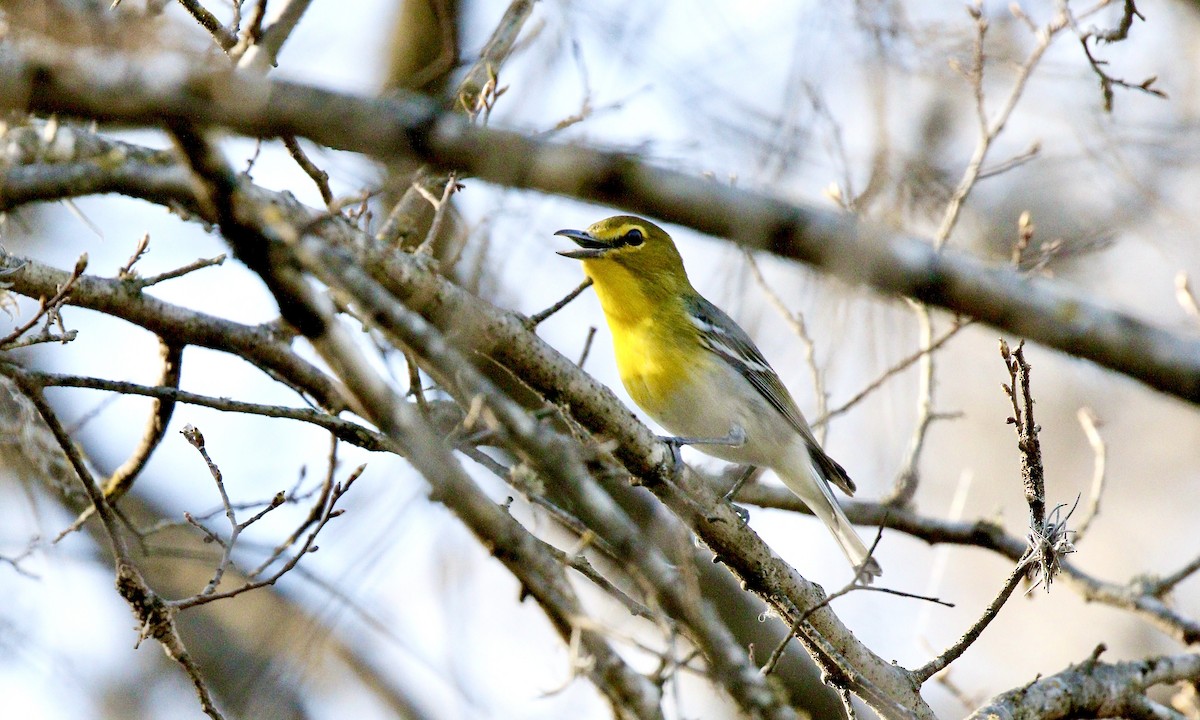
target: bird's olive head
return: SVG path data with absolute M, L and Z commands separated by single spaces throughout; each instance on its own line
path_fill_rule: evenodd
M 670 236 L 661 228 L 647 220 L 633 216 L 621 215 L 607 218 L 591 225 L 585 230 L 559 230 L 554 234 L 570 238 L 578 245 L 580 249 L 558 252 L 563 256 L 585 261 L 612 260 L 631 269 L 657 273 L 682 271 L 682 260 Z

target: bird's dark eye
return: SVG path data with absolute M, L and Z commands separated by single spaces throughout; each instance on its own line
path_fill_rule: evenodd
M 626 233 L 624 237 L 624 244 L 631 246 L 639 246 L 643 243 L 645 239 L 642 231 L 637 228 L 633 228 Z

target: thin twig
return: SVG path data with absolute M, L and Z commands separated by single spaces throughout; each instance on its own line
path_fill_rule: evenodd
M 933 344 L 933 323 L 928 305 L 913 302 L 912 306 L 917 317 L 920 329 L 919 382 L 917 393 L 917 417 L 903 465 L 897 474 L 892 489 L 886 499 L 887 503 L 902 506 L 910 504 L 919 484 L 919 464 L 929 428 L 936 417 L 934 412 L 935 362 L 931 348 Z
M 315 540 L 317 536 L 331 520 L 341 515 L 343 510 L 334 508 L 337 502 L 349 490 L 351 485 L 360 475 L 365 466 L 360 466 L 350 474 L 345 482 L 336 484 L 316 526 L 309 532 L 304 541 L 283 566 L 270 576 L 258 581 L 249 581 L 236 588 L 223 592 L 196 595 L 192 597 L 170 602 L 172 608 L 179 610 L 230 598 L 253 590 L 272 585 L 294 568 L 305 555 L 318 550 Z
M 185 515 L 188 521 L 204 531 L 208 539 L 219 544 L 223 551 L 222 557 L 214 572 L 213 577 L 200 594 L 205 596 L 213 594 L 217 589 L 225 572 L 232 563 L 232 553 L 242 528 L 238 522 L 223 481 L 223 476 L 219 468 L 208 453 L 202 433 L 189 423 L 180 432 L 200 454 L 208 468 L 220 495 L 221 503 L 230 526 L 230 534 L 227 541 L 193 520 L 189 515 Z
M 971 85 L 975 98 L 975 108 L 978 121 L 978 137 L 975 149 L 949 202 L 941 223 L 934 236 L 935 247 L 941 249 L 949 239 L 959 218 L 963 205 L 980 178 L 988 154 L 995 140 L 1003 131 L 1025 89 L 1028 79 L 1054 38 L 1068 23 L 1066 11 L 1062 11 L 1047 25 L 1035 33 L 1037 41 L 1033 49 L 1019 68 L 1008 95 L 997 113 L 989 120 L 983 89 L 984 71 L 984 39 L 989 23 L 979 7 L 969 6 L 968 11 L 975 21 L 976 31 L 972 57 L 972 68 L 964 73 Z
M 168 280 L 174 279 L 204 268 L 222 265 L 228 257 L 223 253 L 211 258 L 201 258 L 178 268 L 144 278 L 134 278 L 129 281 L 140 290 Z
M 327 430 L 353 445 L 374 451 L 384 450 L 389 445 L 376 431 L 327 413 L 305 408 L 297 408 L 251 403 L 207 396 L 171 388 L 146 386 L 134 383 L 81 376 L 62 375 L 31 371 L 25 371 L 28 380 L 44 387 L 69 387 L 93 389 L 165 399 L 214 409 L 225 412 L 235 412 L 275 418 L 283 418 L 309 423 Z
M 981 180 L 1000 175 L 1035 159 L 1040 155 L 1041 145 L 1040 141 L 1034 141 L 1025 151 L 1009 158 L 994 165 L 981 169 L 977 179 Z
M 133 276 L 132 267 L 147 253 L 150 237 L 149 233 L 144 233 L 138 242 L 133 253 L 124 265 L 118 270 L 118 277 L 123 279 Z
M 306 154 L 294 135 L 283 135 L 282 139 L 285 146 L 291 156 L 300 167 L 315 183 L 327 208 L 334 209 L 335 199 L 329 184 L 329 175 L 315 164 Z
M 546 309 L 526 318 L 525 323 L 531 330 L 551 316 L 559 311 L 572 301 L 593 284 L 592 278 L 588 277 L 564 297 Z
M 582 369 L 590 353 L 597 330 L 596 326 L 589 326 L 588 332 L 585 338 L 585 342 L 576 365 Z
M 979 637 L 1010 597 L 1027 572 L 1027 564 L 1020 561 L 1007 578 L 1006 583 L 981 616 L 955 643 L 929 662 L 911 673 L 915 682 L 921 685 L 936 673 L 945 668 L 964 653 Z
M 521 31 L 532 12 L 534 5 L 533 0 L 513 0 L 482 50 L 480 56 L 463 77 L 454 94 L 457 106 L 473 120 L 482 113 L 485 121 L 497 98 L 507 89 L 499 86 L 498 72 L 510 54 Z
M 34 326 L 44 316 L 50 317 L 56 314 L 60 305 L 64 303 L 76 283 L 86 269 L 88 261 L 87 253 L 83 253 L 77 260 L 69 277 L 57 288 L 57 292 L 48 301 L 43 298 L 39 301 L 39 309 L 26 323 L 16 328 L 8 335 L 0 339 L 0 349 L 5 349 L 11 343 Z
M 1155 597 L 1162 598 L 1180 583 L 1200 570 L 1200 554 L 1177 571 L 1147 585 L 1147 592 Z
M 813 427 L 825 424 L 830 420 L 847 412 L 865 399 L 872 393 L 877 390 L 891 378 L 906 369 L 919 360 L 925 355 L 937 351 L 962 330 L 974 324 L 974 319 L 965 319 L 956 317 L 950 328 L 927 347 L 922 347 L 889 368 L 878 377 L 849 399 L 823 416 L 814 421 Z
M 1133 0 L 1124 0 L 1123 12 L 1117 26 L 1113 30 L 1103 31 L 1093 29 L 1080 33 L 1079 39 L 1086 58 L 1092 70 L 1099 79 L 1105 112 L 1112 112 L 1114 97 L 1113 87 L 1121 87 L 1140 91 L 1166 100 L 1166 93 L 1152 85 L 1157 81 L 1157 76 L 1152 76 L 1139 83 L 1132 83 L 1116 77 L 1105 71 L 1102 66 L 1107 65 L 1107 61 L 1098 60 L 1092 53 L 1088 43 L 1093 39 L 1098 43 L 1115 43 L 1127 39 L 1135 17 L 1145 22 L 1144 18 L 1137 9 Z M 1078 28 L 1072 19 L 1072 26 Z
M 1089 493 L 1089 499 L 1083 515 L 1074 533 L 1076 544 L 1082 539 L 1100 510 L 1100 505 L 1106 481 L 1106 468 L 1107 446 L 1098 429 L 1099 422 L 1089 407 L 1081 407 L 1077 412 L 1077 417 L 1092 449 L 1094 458 L 1093 476 Z
M 30 557 L 41 546 L 41 540 L 39 536 L 35 536 L 30 539 L 23 551 L 14 556 L 4 555 L 0 554 L 0 561 L 9 565 L 17 573 L 29 579 L 38 580 L 39 576 L 22 566 L 21 562 Z
M 408 394 L 414 397 L 423 416 L 428 417 L 429 413 L 429 405 L 424 393 L 424 389 L 420 373 L 420 368 L 416 356 L 409 351 L 405 351 L 404 355 L 408 372 L 408 379 L 409 383 Z
M 808 332 L 805 320 L 801 312 L 791 312 L 780 297 L 766 281 L 750 249 L 744 249 L 743 254 L 756 282 L 766 295 L 768 299 L 799 339 L 804 350 L 805 365 L 809 368 L 816 406 L 814 415 L 818 417 L 828 418 L 828 394 L 822 373 L 816 362 L 815 355 L 815 344 Z M 819 444 L 824 444 L 828 428 L 827 422 L 815 427 Z
M 431 252 L 434 244 L 440 235 L 450 206 L 449 201 L 451 195 L 463 187 L 458 183 L 456 173 L 450 172 L 444 185 L 440 198 L 436 198 L 419 184 L 413 185 L 430 203 L 434 209 L 434 215 L 425 238 L 418 246 L 414 252 L 418 254 L 427 254 Z
M 759 669 L 764 676 L 772 673 L 785 652 L 787 646 L 796 635 L 805 622 L 817 611 L 827 606 L 834 600 L 862 587 L 856 580 L 852 582 L 826 597 L 820 602 L 800 614 L 792 624 L 787 633 L 770 655 L 766 663 Z
M 201 26 L 211 34 L 224 51 L 230 51 L 238 42 L 236 35 L 226 29 L 214 15 L 201 5 L 198 0 L 178 0 L 185 9 Z
M 271 553 L 252 571 L 247 576 L 252 579 L 258 577 L 285 552 L 297 542 L 304 531 L 320 520 L 335 486 L 335 473 L 337 462 L 338 439 L 335 435 L 331 435 L 327 466 L 328 470 L 320 488 L 320 493 L 311 507 L 309 514 L 285 540 L 277 545 Z

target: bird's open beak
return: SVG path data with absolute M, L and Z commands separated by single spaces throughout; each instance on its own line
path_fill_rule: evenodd
M 568 237 L 580 246 L 580 250 L 560 251 L 556 254 L 566 257 L 580 260 L 602 258 L 612 246 L 595 239 L 585 231 L 564 229 L 554 233 L 554 235 Z

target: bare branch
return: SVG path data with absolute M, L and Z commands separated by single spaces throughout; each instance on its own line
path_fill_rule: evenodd
M 1144 18 L 1137 9 L 1133 0 L 1124 0 L 1122 16 L 1115 28 L 1105 31 L 1093 28 L 1085 32 L 1078 32 L 1081 46 L 1092 70 L 1099 80 L 1103 98 L 1103 107 L 1106 113 L 1112 111 L 1114 99 L 1113 87 L 1138 90 L 1159 98 L 1167 99 L 1166 93 L 1153 86 L 1158 76 L 1151 76 L 1139 83 L 1129 82 L 1109 74 L 1103 67 L 1108 62 L 1097 59 L 1089 46 L 1089 40 L 1094 40 L 1097 44 L 1121 42 L 1127 39 L 1135 17 L 1145 22 Z
M 440 235 L 450 205 L 449 202 L 451 195 L 462 188 L 455 173 L 451 172 L 444 185 L 440 198 L 437 198 L 427 195 L 426 198 L 434 208 L 433 218 L 425 238 L 417 247 L 415 253 L 429 253 L 434 243 Z M 412 185 L 419 192 L 424 193 L 424 188 L 419 184 Z
M 970 715 L 969 720 L 1003 717 L 1021 717 L 1033 714 L 1044 720 L 1062 720 L 1079 717 L 1184 718 L 1159 706 L 1160 710 L 1147 716 L 1145 709 L 1149 701 L 1145 693 L 1155 685 L 1185 681 L 1195 682 L 1200 675 L 1200 655 L 1194 654 L 1155 657 L 1140 661 L 1113 663 L 1098 662 L 1098 655 L 1105 649 L 1102 644 L 1092 658 L 1059 673 L 1038 679 L 1021 687 L 998 695 Z
M 151 456 L 162 440 L 175 408 L 175 400 L 168 398 L 157 398 L 152 404 L 152 410 L 141 440 L 127 461 L 120 466 L 108 479 L 104 487 L 105 498 L 114 503 L 126 493 L 145 466 Z M 156 385 L 163 388 L 178 389 L 180 383 L 182 370 L 182 346 L 174 345 L 160 339 L 159 347 L 160 351 L 161 369 Z
M 53 410 L 43 397 L 40 387 L 14 366 L 0 364 L 0 371 L 12 380 L 34 406 L 54 436 L 70 464 L 102 523 L 113 555 L 116 559 L 116 584 L 119 593 L 130 606 L 141 627 L 141 638 L 152 637 L 160 643 L 167 655 L 180 664 L 191 680 L 204 712 L 215 720 L 224 718 L 216 706 L 206 683 L 178 634 L 172 610 L 147 584 L 140 571 L 130 558 L 128 547 L 122 535 L 113 509 L 104 496 L 82 455 L 61 424 Z
M 990 550 L 1015 562 L 1019 562 L 1030 548 L 1030 540 L 1006 533 L 1002 527 L 990 520 L 954 521 L 925 516 L 911 510 L 887 504 L 847 501 L 842 504 L 849 519 L 856 524 L 886 527 L 901 531 L 931 544 L 945 543 L 977 547 Z M 1170 636 L 1185 644 L 1200 643 L 1200 623 L 1154 595 L 1152 582 L 1148 587 L 1143 578 L 1123 583 L 1103 581 L 1086 573 L 1063 559 L 1060 569 L 1061 575 L 1078 594 L 1089 602 L 1098 602 L 1131 611 L 1141 616 Z M 739 502 L 803 513 L 812 513 L 805 505 L 785 488 L 760 485 L 743 487 L 737 498 Z M 1200 566 L 1200 557 L 1187 564 Z
M 865 283 L 889 294 L 902 294 L 982 321 L 1124 373 L 1163 391 L 1194 402 L 1200 400 L 1200 343 L 1089 302 L 1045 279 L 1029 278 L 952 253 L 937 252 L 922 240 L 897 236 L 848 216 L 782 202 L 764 195 L 641 164 L 622 154 L 559 145 L 510 132 L 477 128 L 422 101 L 369 99 L 277 80 L 248 80 L 204 71 L 181 76 L 177 83 L 167 83 L 148 66 L 133 62 L 105 64 L 104 70 L 64 61 L 35 60 L 14 51 L 0 60 L 0 97 L 27 98 L 26 109 L 92 117 L 104 121 L 158 123 L 170 118 L 188 118 L 257 136 L 293 133 L 334 148 L 364 152 L 386 158 L 405 153 L 491 181 L 616 204 L 813 264 L 853 283 Z M 8 205 L 6 183 L 0 183 L 0 210 Z M 499 157 L 523 158 L 522 162 L 498 162 Z
M 1022 478 L 1026 500 L 1030 508 L 1030 527 L 1041 528 L 1046 521 L 1046 504 L 1044 482 L 1044 469 L 1042 465 L 1040 445 L 1038 434 L 1040 427 L 1035 423 L 1033 415 L 1033 402 L 1029 377 L 1030 366 L 1025 360 L 1023 352 L 1023 340 L 1012 352 L 1007 343 L 1001 338 L 999 350 L 1009 372 L 1010 382 L 1002 387 L 1012 402 L 1013 414 L 1007 421 L 1015 427 L 1018 434 L 1018 447 L 1021 452 Z
M 47 301 L 44 294 L 39 300 L 39 307 L 30 320 L 14 329 L 10 334 L 0 339 L 0 349 L 12 349 L 12 344 L 45 316 L 48 320 L 57 316 L 60 306 L 66 302 L 73 288 L 87 267 L 87 254 L 83 253 L 78 259 L 72 271 L 55 289 L 53 296 Z M 18 272 L 26 268 L 25 263 L 19 263 L 7 266 L 3 275 L 5 279 L 10 281 L 6 286 L 21 294 L 15 279 Z
M 130 291 L 128 281 L 83 275 L 75 282 L 67 299 L 68 304 L 96 310 L 144 327 L 170 343 L 181 345 L 196 345 L 236 354 L 298 391 L 312 396 L 324 407 L 340 409 L 342 401 L 329 378 L 315 366 L 295 354 L 290 346 L 291 334 L 279 325 L 247 326 L 164 302 L 148 294 Z M 10 291 L 33 297 L 52 294 L 70 278 L 70 274 L 28 259 L 6 254 L 0 249 L 0 272 L 6 271 Z
M 125 279 L 132 285 L 140 289 L 153 286 L 162 282 L 183 276 L 204 268 L 222 265 L 226 259 L 226 255 L 222 253 L 211 258 L 201 258 L 178 268 L 144 278 L 134 277 Z
M 328 464 L 328 470 L 322 483 L 317 498 L 311 506 L 309 514 L 285 540 L 278 544 L 272 552 L 253 570 L 248 573 L 249 578 L 256 579 L 288 549 L 296 543 L 307 529 L 320 522 L 327 507 L 335 487 L 335 476 L 338 441 L 337 436 L 331 434 Z
M 583 613 L 557 562 L 542 546 L 505 512 L 488 500 L 452 457 L 446 444 L 434 435 L 418 411 L 400 399 L 374 370 L 334 315 L 332 303 L 297 275 L 290 263 L 257 262 L 251 268 L 260 273 L 299 328 L 308 334 L 317 350 L 343 381 L 358 414 L 372 421 L 433 485 L 433 498 L 444 503 L 483 540 L 537 600 L 564 640 L 574 637 Z M 176 138 L 208 192 L 223 233 L 239 255 L 261 253 L 262 231 L 240 218 L 258 216 L 241 214 L 234 208 L 239 199 L 235 177 L 207 141 L 190 126 L 181 125 L 173 128 Z M 657 691 L 624 664 L 598 633 L 582 631 L 582 642 L 593 658 L 588 674 L 602 691 L 641 718 L 661 718 Z M 302 240 L 296 229 L 273 224 L 269 232 L 295 232 L 292 241 Z
M 922 303 L 911 303 L 920 327 L 919 377 L 916 420 L 904 461 L 897 475 L 887 499 L 887 503 L 902 506 L 911 503 L 919 484 L 919 463 L 930 427 L 937 416 L 934 411 L 934 392 L 936 384 L 935 363 L 932 349 L 933 343 L 933 320 L 928 306 Z
M 260 26 L 264 19 L 265 0 L 256 9 L 253 21 L 249 26 L 246 40 L 252 43 L 238 56 L 234 54 L 239 68 L 265 74 L 275 63 L 280 51 L 311 3 L 311 0 L 280 0 L 271 3 L 271 17 L 269 25 L 259 33 L 254 32 L 255 28 Z M 229 51 L 233 49 L 222 44 L 223 49 Z
M 1169 593 L 1180 583 L 1200 571 L 1200 556 L 1196 556 L 1177 571 L 1159 579 L 1145 582 L 1145 589 L 1147 593 L 1157 598 L 1163 598 Z
M 234 412 L 258 415 L 271 418 L 284 418 L 309 423 L 329 431 L 339 439 L 371 451 L 384 451 L 387 446 L 385 439 L 376 432 L 358 424 L 318 410 L 251 403 L 207 396 L 167 387 L 153 387 L 127 382 L 88 377 L 63 375 L 31 371 L 24 371 L 31 381 L 43 387 L 66 387 L 87 388 L 131 395 L 138 395 L 210 408 L 226 412 Z
M 1018 70 L 1008 94 L 997 113 L 989 119 L 983 90 L 984 62 L 983 41 L 988 28 L 988 22 L 979 8 L 973 7 L 968 9 L 975 21 L 976 29 L 972 69 L 965 74 L 973 89 L 978 123 L 978 140 L 973 154 L 949 202 L 941 223 L 934 236 L 935 248 L 942 249 L 956 226 L 964 202 L 981 177 L 983 166 L 995 140 L 1002 132 L 1024 92 L 1028 80 L 1055 36 L 1068 24 L 1067 12 L 1063 10 L 1046 26 L 1037 30 L 1035 46 Z
M 482 50 L 480 57 L 468 71 L 455 92 L 456 104 L 473 120 L 482 113 L 486 119 L 496 98 L 506 90 L 498 85 L 498 72 L 511 51 L 521 30 L 531 14 L 535 4 L 532 0 L 513 0 Z

